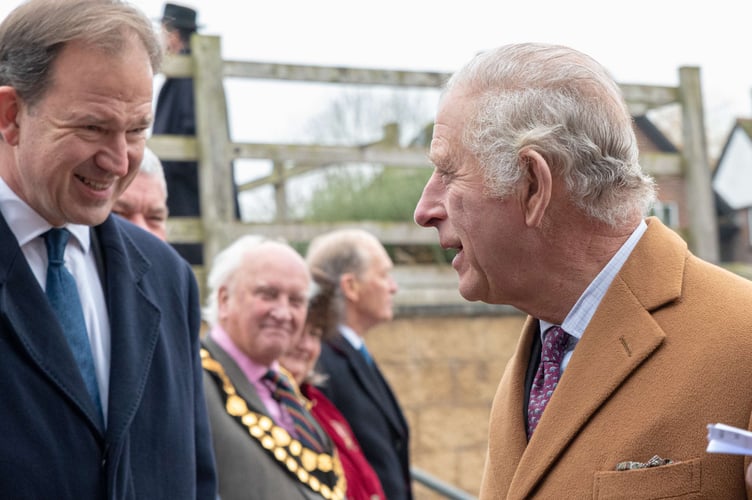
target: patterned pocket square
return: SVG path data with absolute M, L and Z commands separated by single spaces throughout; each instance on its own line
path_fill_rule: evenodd
M 673 463 L 672 459 L 663 459 L 657 455 L 654 455 L 651 459 L 646 462 L 629 461 L 619 462 L 616 466 L 616 471 L 621 471 L 639 469 L 655 467 L 666 465 Z

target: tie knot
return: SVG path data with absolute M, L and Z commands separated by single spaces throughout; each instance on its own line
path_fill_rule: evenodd
M 62 265 L 64 261 L 64 252 L 71 233 L 65 228 L 52 228 L 44 234 L 45 241 L 48 255 L 49 264 Z
M 572 337 L 559 326 L 555 326 L 548 329 L 545 334 L 541 354 L 543 362 L 551 362 L 560 363 L 564 353 L 566 350 Z
M 270 369 L 264 374 L 263 379 L 270 381 L 273 385 L 275 389 L 280 389 L 288 391 L 293 392 L 292 386 L 285 375 L 280 372 Z
M 359 351 L 369 365 L 373 363 L 373 359 L 368 350 L 366 347 L 365 343 L 362 343 L 359 349 Z

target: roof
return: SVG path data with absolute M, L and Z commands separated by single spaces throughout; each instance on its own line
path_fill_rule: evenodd
M 678 149 L 676 147 L 655 125 L 646 115 L 639 115 L 633 117 L 635 127 L 641 131 L 653 144 L 656 148 L 658 152 L 671 153 L 678 153 Z
M 718 167 L 723 160 L 731 143 L 731 140 L 734 134 L 734 131 L 738 129 L 743 131 L 746 135 L 752 139 L 752 119 L 737 118 L 734 126 L 730 131 L 716 162 L 715 167 L 712 172 L 712 176 L 714 179 L 719 169 Z

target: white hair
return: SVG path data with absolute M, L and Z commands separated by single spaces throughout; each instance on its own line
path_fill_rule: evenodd
M 219 290 L 223 287 L 231 285 L 238 276 L 238 271 L 243 266 L 246 255 L 263 244 L 273 243 L 289 247 L 291 251 L 296 252 L 284 239 L 267 237 L 259 235 L 243 235 L 216 255 L 213 261 L 212 266 L 207 278 L 208 295 L 205 307 L 202 311 L 204 320 L 212 327 L 219 323 Z M 307 291 L 307 297 L 310 298 L 311 290 Z
M 167 189 L 166 180 L 162 163 L 155 153 L 147 147 L 144 150 L 143 158 L 140 167 L 139 173 L 144 174 L 157 179 L 162 187 L 167 196 Z

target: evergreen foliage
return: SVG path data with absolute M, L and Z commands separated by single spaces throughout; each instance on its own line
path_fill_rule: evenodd
M 305 212 L 304 220 L 308 222 L 334 222 L 362 220 L 404 222 L 412 221 L 414 209 L 428 178 L 431 174 L 431 169 L 408 169 L 393 167 L 380 169 L 376 174 L 363 168 L 349 168 L 341 167 L 327 173 L 327 179 L 324 185 L 315 190 L 309 202 L 308 208 Z

